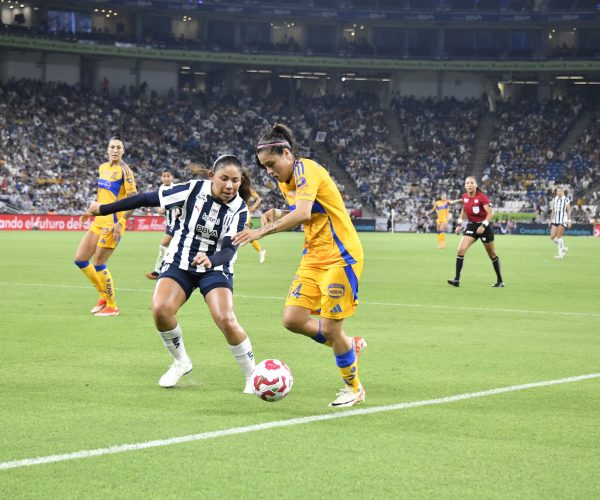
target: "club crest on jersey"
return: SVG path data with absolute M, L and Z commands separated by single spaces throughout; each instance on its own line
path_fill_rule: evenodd
M 345 292 L 345 286 L 341 284 L 337 283 L 333 283 L 328 286 L 328 296 L 334 298 L 338 298 L 343 296 Z
M 303 187 L 307 184 L 307 181 L 305 177 L 300 177 L 296 179 L 296 185 L 297 189 L 301 189 Z

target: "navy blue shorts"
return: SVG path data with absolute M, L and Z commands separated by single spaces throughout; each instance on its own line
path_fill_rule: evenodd
M 188 300 L 195 288 L 198 288 L 204 297 L 212 290 L 216 288 L 227 288 L 233 292 L 233 275 L 222 271 L 207 270 L 206 272 L 199 274 L 186 271 L 179 268 L 172 263 L 166 270 L 160 273 L 159 279 L 167 277 L 172 279 L 178 283 L 184 291 Z

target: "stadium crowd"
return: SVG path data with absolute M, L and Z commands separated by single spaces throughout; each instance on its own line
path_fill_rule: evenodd
M 125 159 L 134 171 L 139 191 L 156 189 L 161 171 L 168 168 L 179 181 L 194 177 L 194 165 L 210 165 L 218 155 L 228 151 L 238 155 L 249 168 L 251 176 L 267 207 L 284 207 L 273 180 L 254 165 L 251 144 L 256 135 L 275 122 L 293 123 L 300 143 L 311 148 L 316 140 L 323 141 L 338 166 L 344 169 L 360 193 L 360 201 L 344 194 L 350 210 L 363 206 L 386 218 L 394 208 L 397 219 L 411 221 L 416 229 L 428 227 L 426 213 L 443 190 L 451 200 L 462 193 L 462 179 L 471 172 L 471 159 L 478 122 L 485 110 L 482 101 L 435 100 L 394 97 L 390 105 L 402 129 L 401 138 L 392 138 L 386 125 L 385 112 L 375 98 L 360 94 L 313 97 L 302 95 L 262 95 L 244 86 L 237 93 L 226 95 L 215 89 L 202 93 L 181 92 L 162 97 L 147 91 L 146 87 L 121 89 L 110 97 L 68 85 L 21 80 L 0 85 L 0 195 L 22 210 L 37 212 L 79 213 L 95 195 L 97 166 L 106 160 L 106 141 L 116 131 L 123 137 L 126 147 Z M 554 182 L 566 183 L 570 195 L 591 185 L 597 174 L 600 141 L 598 132 L 599 114 L 594 115 L 593 128 L 586 130 L 567 154 L 557 149 L 582 109 L 581 102 L 553 102 L 540 105 L 500 103 L 488 162 L 480 186 L 493 198 L 496 207 L 513 204 L 515 208 L 534 212 L 544 218 Z M 574 200 L 576 220 L 585 221 L 597 216 L 598 190 Z

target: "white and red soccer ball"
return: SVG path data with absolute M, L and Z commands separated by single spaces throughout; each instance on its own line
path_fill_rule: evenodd
M 256 365 L 252 373 L 251 377 L 254 393 L 260 398 L 266 401 L 271 402 L 277 401 L 283 399 L 291 390 L 293 383 L 293 376 L 288 366 L 280 360 L 274 359 L 266 359 Z

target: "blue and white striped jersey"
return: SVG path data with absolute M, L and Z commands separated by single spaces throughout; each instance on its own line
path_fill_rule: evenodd
M 569 219 L 568 214 L 567 208 L 570 203 L 569 197 L 565 196 L 560 197 L 556 196 L 551 202 L 551 207 L 554 211 L 553 216 L 551 222 L 553 224 L 567 224 Z
M 171 242 L 164 260 L 164 264 L 175 264 L 179 269 L 198 274 L 206 272 L 206 268 L 194 266 L 190 263 L 199 251 L 210 256 L 221 250 L 224 237 L 232 237 L 237 233 L 243 230 L 248 219 L 248 212 L 247 205 L 238 194 L 233 200 L 226 204 L 211 195 L 212 182 L 208 180 L 193 180 L 188 182 L 160 188 L 159 193 L 161 207 L 168 211 L 177 207 L 181 210 L 178 221 L 178 226 Z M 237 252 L 229 263 L 216 267 L 211 270 L 233 273 L 233 265 L 237 257 Z
M 179 216 L 181 212 L 181 208 L 178 206 L 174 206 L 173 208 L 165 211 L 164 215 L 165 219 L 166 229 L 169 229 L 174 232 L 177 230 L 178 226 L 176 226 L 177 221 L 178 223 Z M 163 190 L 168 189 L 175 185 L 165 186 L 164 184 L 159 187 Z

